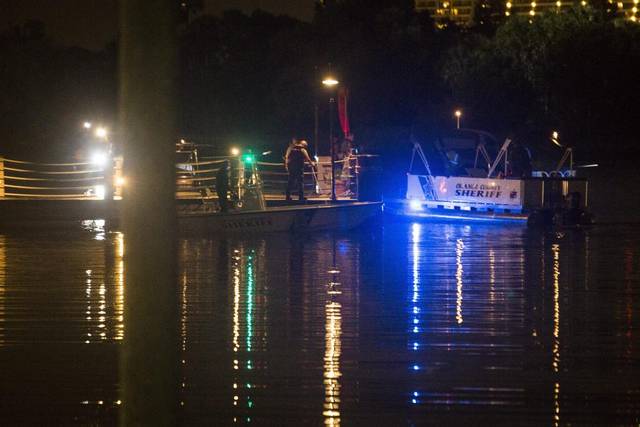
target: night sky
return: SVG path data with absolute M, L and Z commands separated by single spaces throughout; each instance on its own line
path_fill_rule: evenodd
M 108 42 L 113 39 L 117 30 L 117 8 L 118 0 L 0 0 L 0 31 L 31 19 L 39 20 L 45 22 L 47 34 L 51 36 L 56 44 L 67 46 L 79 46 L 91 49 L 100 49 Z M 314 0 L 205 0 L 205 12 L 215 14 L 226 9 L 239 9 L 246 12 L 259 8 L 275 14 L 286 14 L 304 20 L 310 20 L 313 12 Z

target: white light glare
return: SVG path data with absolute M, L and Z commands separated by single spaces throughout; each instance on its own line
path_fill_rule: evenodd
M 337 79 L 336 79 L 332 77 L 328 77 L 322 80 L 322 84 L 326 86 L 334 86 L 340 83 L 339 82 Z
M 105 189 L 104 185 L 96 185 L 94 188 L 95 194 L 98 199 L 104 199 L 105 197 Z
M 107 154 L 103 152 L 97 151 L 98 152 L 94 152 L 91 156 L 91 163 L 97 166 L 103 167 L 107 164 L 108 158 Z
M 102 127 L 100 127 L 96 129 L 95 133 L 96 137 L 101 138 L 106 138 L 107 136 L 107 132 L 106 128 Z
M 415 199 L 411 199 L 409 202 L 410 209 L 415 211 L 419 211 L 423 210 L 423 207 L 421 202 L 420 201 L 420 200 Z

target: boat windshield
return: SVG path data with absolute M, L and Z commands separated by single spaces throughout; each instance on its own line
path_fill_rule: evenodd
M 480 131 L 461 130 L 453 133 L 438 136 L 428 148 L 426 153 L 432 166 L 432 172 L 436 175 L 459 176 L 486 176 L 488 166 L 484 152 L 490 159 L 494 157 L 498 150 L 498 142 L 491 134 Z

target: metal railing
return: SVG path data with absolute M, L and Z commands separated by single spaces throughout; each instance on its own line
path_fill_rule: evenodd
M 95 200 L 104 198 L 111 187 L 114 198 L 121 198 L 124 182 L 121 157 L 113 158 L 112 171 L 89 162 L 63 163 L 42 163 L 11 159 L 0 157 L 0 199 L 82 199 Z M 180 162 L 176 163 L 176 199 L 187 199 L 215 198 L 216 174 L 225 161 L 230 161 L 232 186 L 245 169 L 239 156 L 220 156 L 218 157 L 204 157 L 194 161 Z M 357 199 L 358 191 L 359 155 L 352 155 L 344 159 L 335 161 L 336 193 L 339 198 Z M 278 198 L 284 195 L 287 185 L 288 175 L 283 162 L 258 161 L 256 165 L 263 185 L 263 193 L 268 197 Z M 305 192 L 308 196 L 329 197 L 331 190 L 331 163 L 328 158 L 320 158 L 315 169 L 306 164 L 304 174 L 304 184 Z M 106 185 L 109 178 L 113 179 L 112 185 Z
M 99 197 L 100 188 L 104 189 L 104 170 L 90 163 L 40 163 L 10 159 L 0 157 L 0 197 L 5 198 L 61 199 L 94 199 Z

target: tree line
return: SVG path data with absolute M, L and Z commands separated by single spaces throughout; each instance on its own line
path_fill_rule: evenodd
M 208 144 L 221 153 L 233 144 L 282 151 L 292 136 L 312 140 L 318 123 L 320 154 L 328 150 L 329 92 L 321 84 L 322 77 L 331 71 L 349 91 L 349 115 L 356 141 L 363 149 L 403 158 L 412 138 L 422 140 L 455 127 L 454 109 L 463 109 L 462 126 L 491 131 L 499 137 L 512 136 L 531 146 L 546 145 L 551 130 L 559 131 L 561 141 L 590 157 L 637 152 L 636 121 L 640 91 L 640 25 L 618 19 L 598 7 L 580 7 L 566 12 L 504 19 L 498 1 L 474 12 L 472 26 L 458 27 L 452 23 L 436 30 L 429 14 L 415 12 L 412 0 L 387 0 L 383 1 L 343 0 L 318 3 L 312 23 L 259 11 L 248 14 L 230 10 L 217 17 L 189 12 L 178 28 L 180 48 L 179 97 L 176 101 L 181 137 Z M 31 22 L 0 34 L 0 146 L 3 155 L 38 156 L 66 156 L 82 143 L 81 120 L 92 119 L 116 125 L 117 87 L 117 41 L 96 52 L 55 46 L 41 23 Z

